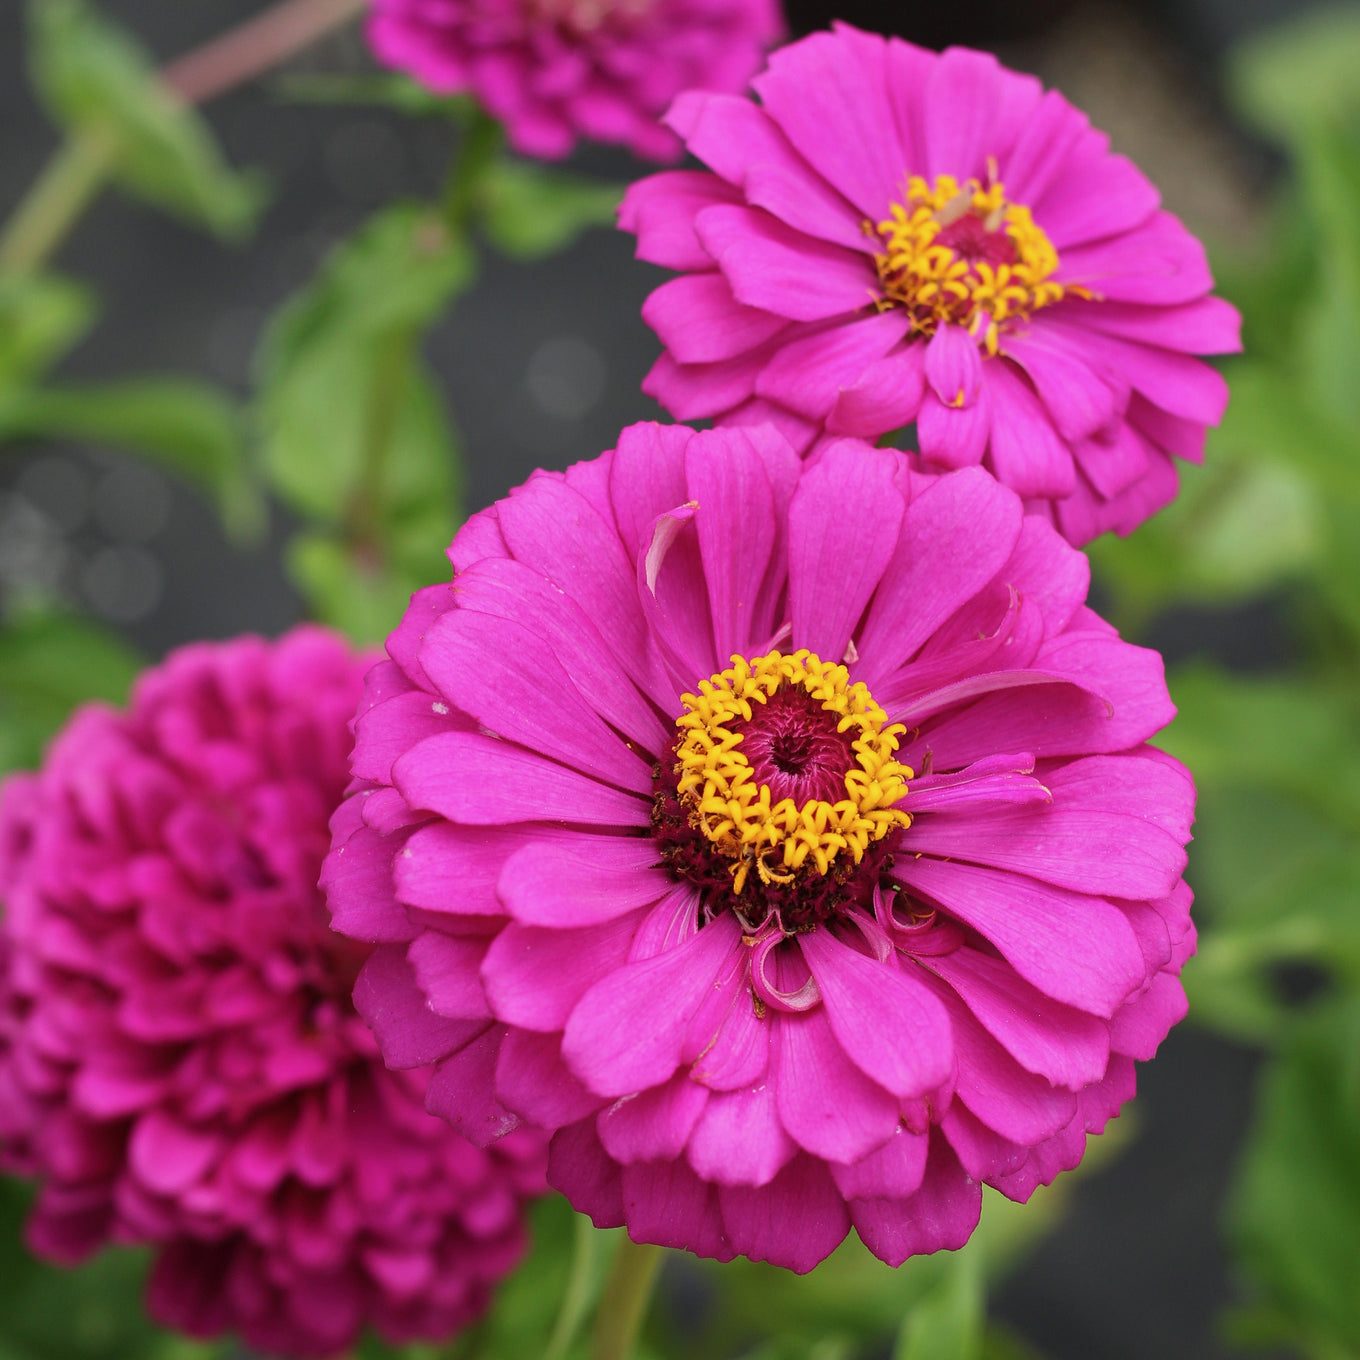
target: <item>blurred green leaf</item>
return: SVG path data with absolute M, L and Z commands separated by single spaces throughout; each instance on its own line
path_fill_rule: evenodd
M 15 1182 L 0 1179 L 0 1360 L 210 1360 L 227 1352 L 226 1344 L 201 1344 L 155 1329 L 144 1313 L 142 1298 L 147 1253 L 110 1248 L 77 1268 L 58 1268 L 39 1261 L 23 1249 L 21 1225 L 31 1198 L 31 1191 Z
M 258 359 L 260 420 L 265 442 L 265 466 L 278 493 L 302 514 L 338 525 L 347 516 L 366 467 L 384 455 L 387 439 L 419 445 L 431 439 L 438 407 L 414 357 L 420 334 L 441 315 L 451 298 L 472 281 L 474 261 L 465 243 L 450 237 L 436 211 L 424 205 L 400 204 L 381 212 L 328 259 L 313 282 L 287 305 L 268 330 Z M 447 499 L 451 492 L 450 460 L 420 459 L 418 448 L 403 459 L 402 498 Z
M 976 1254 L 953 1253 L 943 1279 L 909 1312 L 900 1330 L 892 1360 L 979 1360 L 985 1323 L 986 1300 Z
M 47 387 L 0 393 L 0 440 L 21 436 L 76 439 L 105 444 L 148 457 L 214 497 L 228 530 L 240 538 L 256 534 L 264 528 L 265 508 L 247 453 L 243 414 L 234 402 L 218 388 L 192 379 L 150 378 L 86 387 Z
M 1287 139 L 1303 135 L 1320 122 L 1347 118 L 1360 108 L 1360 93 L 1355 76 L 1360 67 L 1360 5 L 1342 4 L 1319 8 L 1287 24 L 1271 27 L 1233 51 L 1226 71 L 1229 94 L 1239 111 L 1265 130 Z
M 1184 978 L 1194 1018 L 1247 1041 L 1270 1044 L 1288 1022 L 1289 1010 L 1272 981 L 1271 968 L 1281 962 L 1308 962 L 1342 979 L 1360 980 L 1360 763 L 1360 714 L 1346 685 L 1319 680 L 1233 677 L 1206 666 L 1175 673 L 1170 686 L 1180 713 L 1159 742 L 1194 770 L 1200 793 L 1189 877 L 1196 890 L 1203 931 L 1197 956 L 1186 964 Z
M 37 378 L 79 340 L 93 322 L 96 306 L 91 292 L 83 285 L 56 275 L 36 273 L 13 274 L 0 272 L 0 394 L 9 386 Z
M 1292 1031 L 1284 1049 L 1268 1066 L 1261 1081 L 1257 1118 L 1248 1139 L 1229 1209 L 1229 1227 L 1237 1252 L 1264 1298 L 1253 1319 L 1238 1320 L 1237 1335 L 1277 1344 L 1286 1337 L 1315 1360 L 1360 1354 L 1360 1157 L 1360 1005 L 1355 998 L 1320 1011 Z
M 300 539 L 290 554 L 291 570 L 322 618 L 369 642 L 382 636 L 396 623 L 412 590 L 446 572 L 442 554 L 458 522 L 461 485 L 457 444 L 437 390 L 418 352 L 423 331 L 443 314 L 450 298 L 472 281 L 474 260 L 465 242 L 451 235 L 434 208 L 402 203 L 382 212 L 332 255 L 311 285 L 288 305 L 269 330 L 260 355 L 259 423 L 263 434 L 265 473 L 283 501 L 319 526 Z
M 482 228 L 490 242 L 506 255 L 521 259 L 535 259 L 550 255 L 569 245 L 581 232 L 591 227 L 613 227 L 623 186 L 598 183 L 524 161 L 500 159 L 483 172 L 478 188 Z
M 83 0 L 29 0 L 30 61 L 34 82 L 51 115 L 73 135 L 99 147 L 117 181 L 128 190 L 177 215 L 202 224 L 225 238 L 239 238 L 251 228 L 264 199 L 257 178 L 232 172 L 225 163 L 205 123 L 160 83 L 151 61 L 135 40 Z
M 37 765 L 44 746 L 78 703 L 95 699 L 121 703 L 144 662 L 116 636 L 86 620 L 65 614 L 35 613 L 21 615 L 0 628 L 0 770 Z

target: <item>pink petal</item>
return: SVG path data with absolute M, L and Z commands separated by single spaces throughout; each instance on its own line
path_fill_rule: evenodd
M 979 1220 L 981 1209 L 981 1187 L 967 1176 L 942 1134 L 933 1132 L 925 1176 L 919 1191 L 904 1199 L 863 1199 L 850 1201 L 851 1220 L 865 1246 L 881 1260 L 896 1268 L 913 1255 L 958 1249 L 967 1242 Z
M 1001 71 L 995 58 L 990 54 L 957 47 L 947 49 L 933 66 L 921 96 L 926 171 L 932 178 L 949 173 L 961 184 L 971 177 L 986 175 L 985 156 L 995 154 L 994 131 L 1001 94 Z
M 784 317 L 735 302 L 730 285 L 719 272 L 682 275 L 661 285 L 645 301 L 641 315 L 679 363 L 712 363 L 733 358 L 773 338 L 789 324 Z
M 745 197 L 752 206 L 763 209 L 794 230 L 822 240 L 864 253 L 872 253 L 874 246 L 862 229 L 863 215 L 855 210 L 834 188 L 801 161 L 790 156 L 780 163 L 762 162 L 750 165 L 745 176 Z
M 766 1261 L 803 1275 L 832 1253 L 849 1232 L 850 1222 L 845 1203 L 822 1162 L 802 1154 L 789 1162 L 767 1186 L 725 1185 L 717 1192 L 723 1221 L 734 1250 L 754 1261 Z
M 1202 244 L 1171 214 L 1159 211 L 1132 232 L 1063 249 L 1057 278 L 1064 282 L 1077 282 L 1091 288 L 1101 300 L 1168 306 L 1202 297 L 1214 286 Z
M 425 1095 L 427 1110 L 450 1124 L 456 1132 L 478 1147 L 487 1147 L 519 1127 L 519 1118 L 499 1101 L 495 1088 L 496 1067 L 506 1036 L 504 1026 L 491 1026 L 479 1037 L 456 1054 L 440 1062 L 431 1077 Z
M 421 664 L 433 683 L 455 706 L 476 718 L 485 728 L 541 754 L 636 793 L 651 795 L 651 777 L 647 763 L 633 751 L 581 700 L 565 669 L 539 645 L 538 635 L 520 622 L 461 609 L 445 614 L 427 633 L 420 652 Z
M 472 733 L 449 733 L 426 739 L 406 753 L 394 766 L 394 781 L 410 805 L 468 825 L 491 826 L 531 819 L 551 819 L 611 827 L 646 826 L 650 812 L 646 800 L 617 790 L 504 741 Z
M 496 937 L 486 952 L 480 974 L 490 1006 L 499 1020 L 512 1025 L 541 1032 L 560 1032 L 582 996 L 596 983 L 626 963 L 639 912 L 602 924 L 573 929 L 550 929 L 511 922 Z
M 928 968 L 949 983 L 976 1018 L 1025 1069 L 1073 1091 L 1100 1079 L 1107 1068 L 1110 1044 L 1108 1027 L 1095 1017 L 1049 998 L 1018 976 L 1006 963 L 973 949 L 965 948 L 928 960 Z
M 461 1049 L 487 1029 L 486 1021 L 450 1020 L 437 1017 L 425 1002 L 402 945 L 380 945 L 370 954 L 358 976 L 353 994 L 356 1010 L 374 1032 L 388 1066 L 395 1068 L 419 1068 Z
M 1082 137 L 1070 155 L 1063 174 L 1054 178 L 1038 198 L 1030 203 L 1036 223 L 1041 225 L 1060 254 L 1072 246 L 1133 230 L 1146 221 L 1159 208 L 1160 195 L 1129 159 L 1108 153 L 1109 140 L 1104 134 L 1091 131 Z
M 991 384 L 984 383 L 979 389 L 977 401 L 961 409 L 943 404 L 932 391 L 926 391 L 917 419 L 917 434 L 922 458 L 943 468 L 953 469 L 974 466 L 981 462 L 986 449 L 992 424 L 992 407 L 989 388 Z
M 877 277 L 871 263 L 861 254 L 799 234 L 760 209 L 720 206 L 704 210 L 696 220 L 696 230 L 703 245 L 716 259 L 738 302 L 795 321 L 814 321 L 850 313 L 868 306 L 878 294 Z
M 1047 996 L 1098 1016 L 1109 1017 L 1143 982 L 1143 965 L 1137 940 L 1123 913 L 1101 898 L 1088 897 L 997 870 L 900 856 L 895 862 L 893 876 L 984 936 L 1024 978 Z
M 1017 500 L 979 469 L 969 469 L 942 477 L 908 505 L 893 555 L 867 613 L 857 644 L 861 660 L 851 674 L 872 689 L 910 658 L 960 606 L 977 594 L 1008 560 L 1020 529 L 1021 509 Z
M 511 559 L 487 559 L 458 574 L 460 608 L 517 620 L 532 615 L 540 643 L 549 647 L 580 695 L 607 723 L 651 753 L 662 751 L 672 736 L 640 693 L 633 677 L 626 673 L 583 608 L 535 570 Z M 636 426 L 620 435 L 620 449 L 627 447 Z M 610 471 L 612 477 L 622 459 L 617 452 Z
M 847 1199 L 901 1199 L 913 1194 L 919 1189 L 925 1172 L 930 1135 L 913 1133 L 899 1125 L 892 1138 L 880 1148 L 852 1165 L 830 1163 L 830 1171 L 841 1194 Z
M 1112 1018 L 1109 1025 L 1111 1045 L 1115 1052 L 1143 1061 L 1151 1060 L 1172 1027 L 1188 1014 L 1188 1004 L 1183 987 L 1176 977 L 1164 972 L 1157 975 L 1146 993 L 1122 1008 Z
M 901 312 L 892 310 L 848 318 L 846 322 L 780 344 L 764 365 L 755 383 L 757 393 L 811 419 L 822 420 L 838 401 L 842 388 L 858 383 L 869 368 L 905 336 L 907 324 Z
M 562 1048 L 565 1061 L 589 1088 L 604 1096 L 624 1096 L 668 1080 L 680 1062 L 684 1038 L 693 1014 L 725 959 L 739 946 L 740 930 L 732 916 L 726 914 L 706 926 L 684 944 L 645 961 L 628 964 L 594 986 L 577 1005 L 566 1026 Z M 658 1012 L 658 998 L 665 1000 Z
M 845 652 L 852 633 L 894 553 L 906 505 L 893 480 L 893 465 L 890 459 L 867 456 L 865 448 L 845 441 L 830 447 L 817 465 L 804 474 L 789 509 L 789 607 L 794 647 L 807 647 L 824 660 L 839 661 Z
M 679 1158 L 709 1099 L 708 1089 L 692 1081 L 683 1070 L 665 1084 L 619 1100 L 599 1114 L 597 1126 L 602 1144 L 612 1158 L 625 1165 L 635 1162 Z
M 873 361 L 849 384 L 842 383 L 826 423 L 828 433 L 856 436 L 872 441 L 915 420 L 924 394 L 924 345 L 908 343 Z
M 848 1058 L 834 1035 L 824 1006 L 806 1013 L 779 1016 L 774 1037 L 778 1111 L 785 1129 L 803 1149 L 829 1160 L 852 1164 L 890 1139 L 898 1122 L 897 1101 L 879 1085 L 862 1074 Z
M 589 1118 L 555 1132 L 549 1147 L 548 1182 L 563 1193 L 577 1211 L 587 1214 L 598 1229 L 622 1226 L 625 1217 L 620 1169 L 604 1152 L 595 1129 L 595 1118 Z
M 739 195 L 718 177 L 698 171 L 668 171 L 633 182 L 625 194 L 619 209 L 619 226 L 637 236 L 637 258 L 675 270 L 697 270 L 713 268 L 713 261 L 701 245 L 694 231 L 694 217 L 704 208 L 720 203 L 739 202 Z
M 942 1006 L 915 974 L 913 965 L 900 972 L 895 962 L 878 962 L 820 929 L 798 937 L 798 942 L 821 991 L 829 1024 L 842 1049 L 864 1074 L 893 1094 L 906 1099 L 928 1095 L 947 1081 L 954 1065 L 949 1020 Z
M 561 1059 L 561 1036 L 511 1028 L 503 1041 L 494 1079 L 495 1094 L 498 1100 L 533 1126 L 551 1130 L 567 1126 L 598 1110 L 605 1102 L 585 1088 L 573 1075 Z
M 426 930 L 407 948 L 407 958 L 426 1003 L 435 1014 L 449 1019 L 489 1021 L 493 1018 L 480 980 L 479 969 L 488 949 L 485 937 L 452 937 L 435 930 Z
M 769 565 L 777 534 L 773 490 L 760 458 L 738 456 L 730 438 L 699 437 L 693 441 L 686 452 L 685 466 L 689 498 L 700 505 L 695 520 L 712 624 L 714 647 L 718 660 L 750 652 L 755 604 Z
M 924 376 L 938 400 L 951 409 L 961 409 L 973 405 L 977 398 L 982 379 L 982 364 L 976 340 L 960 325 L 946 324 L 939 327 L 926 345 L 924 353 Z
M 881 38 L 845 27 L 833 34 L 819 33 L 772 53 L 767 69 L 752 82 L 768 114 L 814 168 L 871 221 L 885 217 L 893 192 L 909 163 L 898 140 L 887 88 L 886 45 Z
M 766 1186 L 798 1151 L 779 1121 L 774 1085 L 763 1081 L 757 1085 L 729 1091 L 713 1091 L 689 1137 L 686 1153 L 690 1164 L 702 1179 L 721 1185 Z
M 919 819 L 903 835 L 903 846 L 914 853 L 993 866 L 1090 894 L 1134 898 L 1160 897 L 1169 892 L 1184 872 L 1187 856 L 1178 840 L 1134 816 L 1088 809 L 1055 795 L 1054 805 L 1000 808 L 984 816 L 939 814 Z
M 164 1110 L 152 1110 L 138 1120 L 133 1127 L 128 1145 L 128 1167 L 147 1188 L 156 1194 L 173 1195 L 181 1193 L 201 1178 L 216 1162 L 224 1147 L 221 1136 L 182 1123 Z
M 414 938 L 416 930 L 395 898 L 393 879 L 393 855 L 400 852 L 406 841 L 405 836 L 383 837 L 362 824 L 344 843 L 336 845 L 323 864 L 319 885 L 326 894 L 332 927 L 339 932 L 359 940 L 394 943 Z
M 674 1159 L 628 1165 L 622 1169 L 622 1195 L 629 1234 L 634 1240 L 669 1247 L 724 1261 L 732 1259 L 736 1252 L 721 1220 L 716 1189 L 699 1180 L 684 1160 Z
M 521 924 L 559 929 L 601 924 L 658 901 L 674 886 L 668 874 L 657 863 L 656 843 L 650 838 L 584 835 L 568 840 L 530 842 L 506 860 L 495 889 L 506 910 Z

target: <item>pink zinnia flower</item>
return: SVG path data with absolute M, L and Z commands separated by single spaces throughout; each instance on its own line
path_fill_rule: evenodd
M 600 1225 L 625 1223 L 634 1239 L 809 1270 L 854 1228 L 884 1261 L 964 1243 L 978 1219 L 982 1180 L 1019 1199 L 1069 1166 L 1134 1089 L 1133 1059 L 1148 1059 L 1186 1007 L 1177 972 L 1195 942 L 1183 872 L 1194 793 L 1187 771 L 1144 743 L 1173 716 L 1158 654 L 1125 643 L 1086 606 L 1087 559 L 979 469 L 931 477 L 910 470 L 905 455 L 840 440 L 808 464 L 769 426 L 708 431 L 641 425 L 624 432 L 617 450 L 562 474 L 541 474 L 463 528 L 450 551 L 454 582 L 420 591 L 375 671 L 356 728 L 356 792 L 339 812 L 324 878 L 336 928 L 379 945 L 361 973 L 355 998 L 392 1063 L 439 1060 L 426 1104 L 482 1143 L 525 1121 L 554 1131 L 548 1179 Z
M 1238 350 L 1239 315 L 1216 297 L 1201 244 L 1159 206 L 1158 191 L 1059 94 L 1002 67 L 990 55 L 954 47 L 940 55 L 841 25 L 777 51 L 754 83 L 761 105 L 730 95 L 685 94 L 666 119 L 713 172 L 662 173 L 632 185 L 621 208 L 621 224 L 637 234 L 640 258 L 687 272 L 653 292 L 643 313 L 666 347 L 643 387 L 679 419 L 718 417 L 723 424 L 774 421 L 802 449 L 824 432 L 871 439 L 914 423 L 921 457 L 934 470 L 982 463 L 1078 545 L 1107 530 L 1128 532 L 1175 496 L 1177 477 L 1171 455 L 1197 460 L 1228 399 L 1222 376 L 1192 356 Z
M 316 877 L 328 842 L 327 821 L 346 784 L 350 721 L 368 662 L 321 628 L 300 628 L 273 645 L 255 637 L 187 647 L 141 677 L 127 713 L 96 705 L 81 710 L 55 742 L 40 773 L 10 778 L 0 797 L 0 963 L 0 1137 L 12 1169 L 38 1174 L 43 1184 L 28 1236 L 39 1255 L 71 1263 L 108 1242 L 153 1244 L 158 1250 L 148 1300 L 158 1321 L 205 1337 L 231 1328 L 268 1353 L 326 1356 L 347 1347 L 366 1324 L 393 1340 L 444 1337 L 476 1316 L 524 1249 L 523 1198 L 543 1187 L 542 1139 L 525 1134 L 491 1152 L 474 1147 L 422 1109 L 428 1072 L 389 1073 L 349 994 L 368 949 L 330 933 Z
M 469 93 L 505 127 L 511 144 L 523 154 L 552 160 L 568 154 L 578 137 L 626 146 L 642 158 L 664 161 L 678 158 L 681 141 L 659 121 L 670 102 L 684 90 L 738 91 L 744 87 L 784 28 L 778 0 L 375 0 L 367 32 L 376 57 L 442 95 Z

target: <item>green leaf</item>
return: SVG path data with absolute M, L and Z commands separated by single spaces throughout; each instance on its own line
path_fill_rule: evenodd
M 227 529 L 239 538 L 251 537 L 263 530 L 266 511 L 247 452 L 243 413 L 219 388 L 191 379 L 149 378 L 95 386 L 48 387 L 0 393 L 0 440 L 20 436 L 68 438 L 105 444 L 147 457 L 214 497 Z
M 1293 138 L 1324 121 L 1345 120 L 1360 110 L 1360 95 L 1355 76 L 1360 67 L 1360 10 L 1352 4 L 1319 8 L 1297 20 L 1265 30 L 1259 36 L 1237 48 L 1230 58 L 1227 76 L 1229 93 L 1240 112 L 1264 129 L 1284 138 Z
M 151 61 L 136 41 L 83 0 L 29 0 L 30 60 L 33 80 L 50 114 L 72 134 L 100 147 L 116 180 L 129 191 L 185 219 L 202 224 L 227 239 L 238 239 L 250 230 L 264 199 L 258 179 L 229 170 L 206 124 L 159 81 Z
M 0 273 L 0 393 L 8 386 L 36 379 L 83 336 L 94 320 L 96 305 L 92 294 L 85 286 L 57 275 L 36 273 Z
M 304 515 L 338 525 L 346 518 L 366 468 L 382 458 L 387 438 L 421 444 L 433 436 L 430 387 L 415 357 L 418 336 L 441 315 L 452 297 L 472 281 L 474 261 L 465 243 L 450 236 L 436 212 L 423 204 L 398 204 L 377 215 L 327 260 L 315 280 L 280 313 L 267 332 L 258 360 L 260 421 L 266 470 L 281 497 Z M 451 471 L 439 469 L 431 456 L 415 471 L 409 450 L 404 460 L 402 500 L 418 495 L 421 476 L 427 500 L 450 498 Z
M 587 227 L 613 227 L 623 190 L 622 186 L 595 182 L 522 161 L 503 159 L 488 168 L 479 182 L 480 224 L 489 241 L 505 254 L 520 259 L 538 259 L 564 249 Z
M 15 1182 L 0 1180 L 0 1360 L 210 1360 L 227 1352 L 226 1343 L 201 1344 L 158 1330 L 147 1320 L 142 1301 L 147 1252 L 109 1249 L 77 1268 L 59 1268 L 39 1261 L 24 1250 L 20 1228 L 32 1195 Z
M 93 699 L 120 704 L 144 662 L 115 635 L 83 619 L 68 615 L 38 613 L 23 615 L 0 628 L 0 769 L 37 765 L 44 745 L 65 721 L 74 705 Z
M 451 235 L 439 215 L 426 205 L 399 204 L 378 215 L 328 259 L 315 280 L 272 324 L 261 350 L 258 415 L 266 476 L 283 501 L 317 525 L 290 552 L 290 567 L 321 616 L 364 641 L 376 640 L 394 626 L 413 589 L 447 573 L 442 554 L 458 523 L 461 489 L 457 444 L 437 389 L 418 352 L 422 333 L 472 279 L 474 260 L 465 242 Z
M 980 1360 L 985 1321 L 985 1293 L 975 1254 L 964 1252 L 952 1255 L 946 1275 L 931 1292 L 912 1307 L 901 1326 L 892 1360 Z
M 1237 1253 L 1262 1295 L 1260 1311 L 1276 1328 L 1276 1343 L 1287 1333 L 1304 1353 L 1319 1358 L 1360 1354 L 1360 1157 L 1360 1001 L 1353 997 L 1317 1013 L 1291 1033 L 1284 1051 L 1272 1061 L 1262 1078 L 1256 1117 L 1230 1202 L 1229 1228 Z

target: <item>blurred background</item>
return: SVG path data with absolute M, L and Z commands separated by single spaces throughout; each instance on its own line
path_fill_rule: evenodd
M 117 192 L 100 193 L 76 223 L 54 263 L 90 295 L 53 301 L 50 328 L 77 339 L 48 380 L 89 391 L 142 374 L 195 380 L 179 426 L 158 407 L 149 432 L 136 409 L 10 406 L 0 388 L 0 610 L 13 627 L 0 646 L 0 757 L 27 762 L 97 659 L 114 692 L 134 663 L 195 638 L 282 630 L 302 616 L 329 539 L 297 537 L 314 510 L 297 473 L 275 476 L 264 515 L 233 461 L 250 445 L 249 405 L 274 381 L 261 340 L 279 307 L 310 284 L 331 251 L 393 200 L 436 198 L 459 133 L 449 118 L 326 94 L 330 77 L 372 70 L 360 37 L 352 30 L 327 39 L 281 71 L 207 102 L 204 112 L 228 165 L 258 173 L 266 195 L 252 229 L 231 242 Z M 789 22 L 797 34 L 839 18 L 939 47 L 955 41 L 989 48 L 1069 95 L 1161 188 L 1166 204 L 1206 241 L 1230 296 L 1248 310 L 1247 343 L 1274 354 L 1309 278 L 1307 215 L 1292 198 L 1301 152 L 1268 92 L 1248 108 L 1265 34 L 1312 9 L 1306 0 L 1031 0 L 1027 3 L 791 0 Z M 992 1291 L 992 1314 L 1052 1360 L 1206 1360 L 1240 1354 L 1247 1339 L 1275 1354 L 1300 1354 L 1297 1328 L 1248 1321 L 1225 1330 L 1224 1312 L 1274 1294 L 1259 1250 L 1249 1280 L 1227 1248 L 1225 1209 L 1252 1115 L 1268 1009 L 1244 1015 L 1209 973 L 1196 994 L 1194 1011 L 1140 1075 L 1140 1098 L 1121 1120 L 1119 1144 L 1076 1182 L 1050 1232 L 1022 1246 Z M 633 260 L 631 237 L 593 226 L 558 253 L 482 251 L 475 279 L 426 331 L 422 349 L 461 452 L 463 510 L 481 509 L 542 464 L 556 469 L 609 447 L 622 424 L 665 416 L 638 388 L 659 347 L 638 310 L 664 273 Z M 1146 543 L 1102 545 L 1096 555 L 1100 601 L 1136 639 L 1160 647 L 1196 696 L 1211 665 L 1260 685 L 1225 713 L 1218 685 L 1205 724 L 1251 746 L 1266 772 L 1294 759 L 1298 742 L 1276 722 L 1277 678 L 1318 673 L 1319 633 L 1331 636 L 1343 662 L 1355 653 L 1327 630 L 1349 608 L 1306 580 L 1350 567 L 1323 564 L 1327 483 L 1290 474 L 1287 449 L 1257 460 L 1251 437 L 1229 430 L 1210 454 L 1224 460 Z M 21 202 L 62 139 L 29 83 L 23 6 L 0 5 L 0 211 Z M 1309 836 L 1285 816 L 1212 811 L 1219 772 L 1227 808 L 1243 787 L 1231 767 L 1209 763 L 1201 828 L 1221 833 L 1191 865 L 1207 918 L 1235 928 L 1223 885 L 1252 876 L 1232 837 Z M 104 0 L 101 9 L 165 63 L 266 7 L 252 0 Z M 1317 957 L 1332 937 L 1266 955 L 1266 1001 L 1292 1014 L 1328 990 Z M 585 147 L 567 167 L 585 181 L 623 183 L 647 170 L 621 153 Z M 681 1269 L 666 1282 L 672 1319 L 702 1305 L 703 1289 Z M 1338 1279 L 1360 1285 L 1359 1229 L 1329 1248 Z M 70 614 L 108 627 L 69 645 L 45 629 Z M 1245 399 L 1258 435 L 1272 408 L 1259 391 Z M 1344 1302 L 1324 1331 L 1330 1345 L 1355 1321 Z M 1356 353 L 1339 331 L 1332 356 L 1357 373 Z M 1359 910 L 1350 882 L 1340 883 L 1337 911 Z M 1360 1148 L 1347 1141 L 1351 1200 Z M 439 573 L 427 550 L 416 581 Z M 1357 448 L 1332 430 L 1339 460 Z M 1350 199 L 1360 224 L 1360 177 Z M 580 220 L 604 216 L 592 199 Z M 1288 909 L 1278 896 L 1257 914 Z

